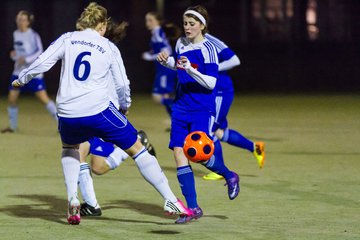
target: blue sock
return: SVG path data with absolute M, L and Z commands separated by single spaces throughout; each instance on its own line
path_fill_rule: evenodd
M 234 130 L 228 128 L 224 130 L 224 134 L 222 139 L 221 140 L 221 141 L 226 142 L 231 145 L 239 147 L 245 149 L 250 150 L 248 151 L 253 152 L 254 150 L 254 143 L 248 139 L 246 138 L 238 132 Z
M 13 130 L 17 130 L 18 126 L 18 107 L 16 106 L 9 106 L 7 110 L 8 110 L 9 121 L 10 123 L 10 128 Z
M 170 116 L 171 116 L 172 111 L 172 107 L 174 100 L 171 98 L 163 98 L 161 102 L 166 108 L 167 111 Z
M 177 170 L 177 177 L 183 194 L 186 200 L 188 208 L 194 208 L 198 207 L 196 190 L 195 189 L 195 184 L 194 175 L 191 166 L 187 165 L 189 166 L 178 167 Z
M 226 179 L 233 177 L 233 173 L 225 166 L 222 152 L 222 148 L 219 140 L 216 140 L 214 143 L 215 147 L 213 156 L 210 159 L 210 160 L 205 163 L 204 166 L 213 172 L 214 172 L 222 176 Z

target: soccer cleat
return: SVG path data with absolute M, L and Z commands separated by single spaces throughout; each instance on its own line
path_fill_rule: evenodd
M 138 133 L 138 137 L 143 145 L 144 145 L 148 152 L 152 155 L 156 157 L 156 153 L 154 148 L 152 144 L 150 143 L 146 133 L 142 130 L 139 130 Z
M 94 207 L 90 205 L 85 202 L 86 203 L 82 203 L 80 207 L 80 215 L 83 216 L 101 216 L 102 214 L 102 212 L 100 207 L 97 203 L 95 207 Z
M 192 215 L 192 211 L 186 207 L 184 205 L 180 199 L 176 199 L 178 200 L 174 203 L 169 200 L 166 199 L 165 202 L 164 206 L 164 210 L 167 215 L 171 215 L 176 214 L 181 215 L 185 215 L 187 216 Z
M 71 198 L 71 199 L 68 204 L 68 215 L 67 220 L 69 224 L 74 225 L 78 225 L 80 222 L 80 203 L 78 199 L 76 198 Z
M 254 151 L 253 153 L 256 159 L 257 159 L 258 165 L 260 169 L 263 168 L 265 160 L 265 144 L 262 142 L 256 142 L 254 147 Z
M 174 222 L 177 224 L 184 224 L 191 221 L 191 220 L 196 219 L 194 220 L 198 219 L 203 216 L 203 212 L 201 208 L 199 207 L 195 208 L 191 208 L 190 210 L 192 211 L 192 215 L 187 215 L 189 216 L 184 215 L 180 215 L 180 217 Z
M 233 173 L 233 177 L 227 180 L 224 186 L 228 185 L 228 196 L 230 200 L 231 200 L 235 199 L 238 195 L 240 191 L 240 185 L 239 183 L 240 179 L 238 175 L 234 172 L 231 173 Z
M 2 128 L 1 133 L 14 133 L 15 131 L 15 130 L 9 127 L 3 129 Z
M 203 179 L 206 180 L 220 180 L 224 178 L 224 177 L 214 172 L 212 172 L 208 174 L 203 176 Z

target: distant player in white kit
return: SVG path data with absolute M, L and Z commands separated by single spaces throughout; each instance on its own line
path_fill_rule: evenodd
M 59 120 L 59 130 L 63 144 L 62 153 L 62 164 L 68 198 L 68 223 L 73 224 L 80 224 L 80 204 L 77 194 L 77 186 L 80 168 L 78 145 L 94 137 L 99 137 L 105 141 L 113 143 L 122 149 L 134 159 L 136 164 L 144 178 L 155 187 L 165 200 L 164 210 L 171 214 L 192 215 L 191 211 L 183 206 L 181 201 L 177 199 L 169 187 L 167 179 L 154 156 L 150 155 L 137 137 L 137 131 L 127 119 L 125 115 L 131 103 L 129 83 L 121 55 L 117 47 L 107 39 L 103 37 L 106 31 L 108 18 L 106 9 L 94 2 L 89 4 L 82 13 L 76 24 L 78 31 L 65 33 L 52 43 L 46 51 L 30 66 L 19 74 L 19 78 L 12 83 L 15 88 L 28 83 L 35 75 L 49 70 L 58 60 L 62 59 L 62 67 L 59 87 L 57 95 L 57 105 Z M 109 91 L 111 83 L 115 87 L 120 111 L 113 104 Z
M 9 126 L 1 130 L 2 133 L 14 133 L 18 128 L 18 111 L 17 101 L 21 92 L 28 91 L 33 92 L 44 105 L 54 119 L 57 121 L 56 109 L 55 104 L 48 96 L 42 73 L 40 74 L 29 84 L 19 89 L 14 88 L 11 86 L 11 82 L 16 79 L 21 71 L 26 68 L 43 52 L 43 48 L 39 34 L 32 29 L 31 26 L 34 16 L 27 11 L 21 9 L 16 17 L 17 30 L 14 31 L 13 36 L 14 48 L 10 53 L 10 57 L 14 62 L 14 69 L 11 77 L 8 98 L 8 106 Z

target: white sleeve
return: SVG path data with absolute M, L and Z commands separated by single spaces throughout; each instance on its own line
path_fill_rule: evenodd
M 165 62 L 160 62 L 162 65 L 173 70 L 177 70 L 177 67 L 176 66 L 174 57 L 168 57 L 167 61 Z
M 187 73 L 192 77 L 202 86 L 210 90 L 214 89 L 216 84 L 216 78 L 208 75 L 205 75 L 199 72 L 199 71 L 192 67 L 186 69 Z
M 131 103 L 130 88 L 130 82 L 128 79 L 124 65 L 119 49 L 114 45 L 112 48 L 113 52 L 113 62 L 111 66 L 111 70 L 114 83 L 116 92 L 118 96 L 118 100 L 120 107 L 120 109 L 125 110 L 126 110 L 130 107 Z
M 219 71 L 224 71 L 234 68 L 236 66 L 240 65 L 240 59 L 235 55 L 229 59 L 224 61 L 220 63 L 219 64 Z
M 49 70 L 59 59 L 63 58 L 65 51 L 65 46 L 64 42 L 67 37 L 68 39 L 69 34 L 64 34 L 56 40 L 27 68 L 21 71 L 19 75 L 19 82 L 23 84 L 26 84 L 33 78 L 37 75 L 41 73 L 43 73 Z
M 37 33 L 33 33 L 35 34 L 35 38 L 36 50 L 34 53 L 26 57 L 25 60 L 26 63 L 31 63 L 36 60 L 37 57 L 43 52 L 43 48 L 42 43 L 40 37 Z
M 13 49 L 15 52 L 16 53 L 15 56 L 11 56 L 10 58 L 14 61 L 16 61 L 20 58 L 19 57 L 16 52 L 15 49 Z M 15 42 L 15 31 L 13 34 L 13 42 Z

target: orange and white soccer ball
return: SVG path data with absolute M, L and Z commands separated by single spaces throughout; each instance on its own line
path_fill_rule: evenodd
M 183 150 L 186 157 L 191 161 L 196 163 L 206 161 L 210 159 L 214 152 L 214 144 L 213 142 L 208 136 L 205 132 L 199 131 L 194 131 L 187 135 L 184 142 Z

